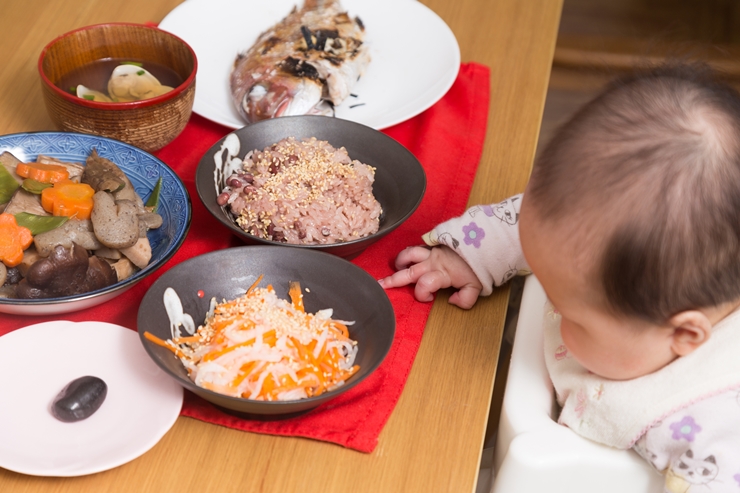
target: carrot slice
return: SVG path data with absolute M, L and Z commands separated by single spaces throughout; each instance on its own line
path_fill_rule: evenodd
M 16 168 L 16 172 L 19 176 L 32 179 L 44 183 L 55 183 L 69 179 L 69 174 L 66 168 L 60 165 L 37 163 L 19 163 Z
M 56 216 L 62 216 L 75 217 L 78 219 L 89 219 L 92 211 L 94 190 L 90 185 L 81 183 L 76 183 L 69 180 L 64 180 L 56 182 L 52 188 L 47 188 L 42 191 L 41 198 L 42 206 L 46 211 L 51 213 Z
M 7 267 L 14 267 L 20 264 L 23 259 L 24 251 L 30 246 L 33 241 L 33 237 L 29 229 L 18 225 L 16 219 L 12 214 L 6 213 L 0 213 L 0 262 L 4 263 Z

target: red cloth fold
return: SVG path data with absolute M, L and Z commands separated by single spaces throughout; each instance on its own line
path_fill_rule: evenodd
M 420 243 L 420 236 L 437 224 L 464 211 L 485 140 L 489 98 L 489 68 L 478 64 L 462 64 L 457 80 L 447 94 L 438 102 L 420 115 L 383 131 L 409 149 L 421 161 L 427 176 L 426 194 L 418 210 L 395 231 L 371 246 L 353 261 L 376 278 L 392 274 L 394 258 L 402 248 Z M 431 304 L 414 301 L 412 287 L 388 291 L 397 319 L 396 336 L 389 354 L 381 366 L 360 385 L 318 408 L 300 417 L 276 421 L 251 421 L 229 415 L 187 391 L 181 415 L 246 431 L 280 435 L 305 437 L 332 442 L 364 452 L 371 452 L 377 444 L 379 434 L 394 408 L 406 381 L 421 340 Z M 213 219 L 199 200 L 194 183 L 195 171 L 202 154 L 231 130 L 194 114 L 182 134 L 155 154 L 175 170 L 185 183 L 191 198 L 193 209 L 191 228 L 181 248 L 167 264 L 118 297 L 101 305 L 70 314 L 36 317 L 0 314 L 0 335 L 21 327 L 56 319 L 79 321 L 104 321 L 135 329 L 139 303 L 151 284 L 165 271 L 181 261 L 209 251 L 242 245 L 241 241 Z

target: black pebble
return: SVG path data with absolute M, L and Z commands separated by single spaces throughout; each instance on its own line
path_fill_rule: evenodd
M 99 409 L 106 397 L 107 393 L 107 385 L 102 379 L 92 376 L 83 376 L 72 381 L 68 384 L 62 390 L 54 399 L 51 409 L 52 415 L 61 421 L 66 422 L 73 422 L 82 420 L 88 418 Z

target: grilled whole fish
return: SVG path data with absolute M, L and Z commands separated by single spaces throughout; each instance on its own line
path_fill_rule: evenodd
M 364 26 L 359 18 L 351 18 L 341 7 L 338 0 L 306 0 L 302 9 L 294 7 L 288 16 L 260 35 L 252 47 L 237 56 L 230 78 L 231 93 L 238 111 L 246 121 L 251 123 L 273 117 L 308 114 L 331 114 L 332 105 L 339 105 L 350 93 L 352 87 L 363 73 L 371 58 L 364 43 Z

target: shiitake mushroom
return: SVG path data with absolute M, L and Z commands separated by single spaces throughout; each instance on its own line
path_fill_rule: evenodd
M 105 261 L 95 256 L 88 257 L 87 251 L 77 243 L 73 243 L 71 248 L 67 249 L 60 245 L 56 246 L 50 255 L 35 262 L 29 268 L 24 279 L 20 281 L 16 289 L 17 298 L 50 298 L 74 295 L 92 291 L 108 286 L 117 282 L 117 276 L 115 270 Z

